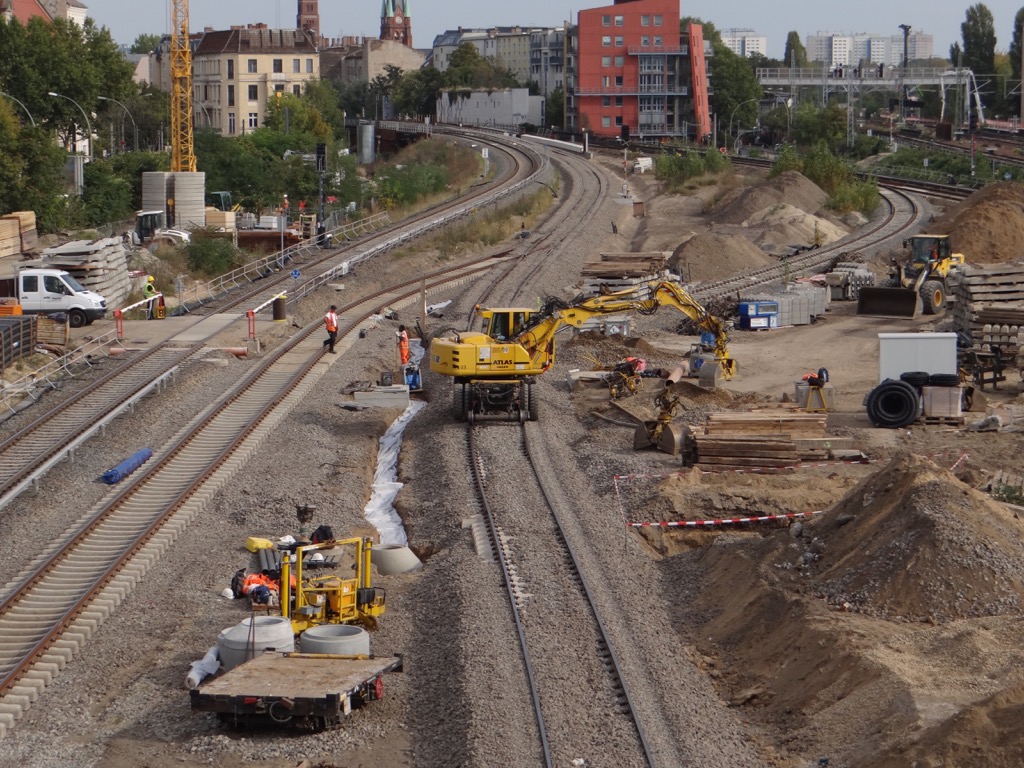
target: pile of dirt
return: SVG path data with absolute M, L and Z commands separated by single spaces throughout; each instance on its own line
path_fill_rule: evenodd
M 964 254 L 969 263 L 977 265 L 1007 263 L 1021 258 L 1020 242 L 1024 239 L 1024 186 L 1011 182 L 989 184 L 971 195 L 968 199 L 952 208 L 927 226 L 930 232 L 950 235 L 954 250 Z
M 786 203 L 810 214 L 815 214 L 821 209 L 827 199 L 827 194 L 811 181 L 797 171 L 787 171 L 752 186 L 736 189 L 725 196 L 710 216 L 711 221 L 720 224 L 742 224 L 759 212 Z
M 803 246 L 824 245 L 840 239 L 846 235 L 847 231 L 833 222 L 815 216 L 787 203 L 783 203 L 760 211 L 744 221 L 744 226 L 761 229 L 762 233 L 753 240 L 764 251 L 787 256 L 790 246 Z
M 775 263 L 775 261 L 743 235 L 721 235 L 708 233 L 695 235 L 678 246 L 668 260 L 668 267 L 683 277 L 686 282 L 696 282 L 716 279 L 747 270 Z
M 814 521 L 764 533 L 760 538 L 723 532 L 700 552 L 665 560 L 663 588 L 677 594 L 706 619 L 686 629 L 696 644 L 695 659 L 718 679 L 724 699 L 787 734 L 786 746 L 801 754 L 816 750 L 847 766 L 966 765 L 1010 766 L 1022 764 L 1020 709 L 1024 701 L 1018 621 L 1024 601 L 1024 524 L 1011 510 L 961 483 L 950 472 L 923 458 L 903 454 L 846 493 L 836 505 Z M 676 490 L 684 499 L 706 482 L 681 477 Z M 755 482 L 741 492 L 764 490 Z

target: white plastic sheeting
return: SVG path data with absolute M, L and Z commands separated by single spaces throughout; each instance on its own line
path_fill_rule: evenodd
M 380 544 L 401 546 L 407 543 L 406 533 L 401 519 L 393 506 L 393 502 L 404 484 L 397 481 L 397 465 L 404 429 L 416 413 L 426 405 L 421 401 L 413 401 L 399 417 L 390 426 L 380 439 L 371 497 L 364 509 L 364 516 L 378 531 Z
M 218 671 L 220 667 L 219 650 L 218 646 L 213 646 L 207 652 L 202 659 L 192 662 L 190 671 L 186 677 L 186 688 L 191 689 L 198 688 L 202 680 Z

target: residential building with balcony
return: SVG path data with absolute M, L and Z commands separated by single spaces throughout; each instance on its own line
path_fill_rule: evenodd
M 261 24 L 221 31 L 207 31 L 193 51 L 193 90 L 194 120 L 197 127 L 211 126 L 223 135 L 234 136 L 253 130 L 261 125 L 269 103 L 279 92 L 300 95 L 306 82 L 320 79 L 320 58 L 315 34 L 311 30 L 288 29 L 270 29 Z
M 571 28 L 566 49 L 566 128 L 573 131 L 588 131 L 597 136 L 627 139 L 638 134 L 645 138 L 684 137 L 698 139 L 711 133 L 706 60 L 702 26 L 691 23 L 680 35 L 679 0 L 620 0 L 612 5 L 579 11 L 577 25 Z

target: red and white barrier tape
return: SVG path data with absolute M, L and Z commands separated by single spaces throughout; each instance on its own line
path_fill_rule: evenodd
M 733 472 L 745 473 L 743 472 L 756 473 L 764 471 L 794 470 L 798 469 L 831 466 L 857 464 L 872 464 L 876 461 L 872 459 L 858 459 L 856 460 L 840 460 L 812 463 L 804 463 L 783 467 L 751 467 L 739 469 L 729 469 L 718 471 L 710 469 L 696 468 L 703 474 L 715 474 Z M 656 479 L 686 475 L 685 471 L 655 474 L 638 474 L 616 475 L 612 476 L 614 481 L 630 479 Z
M 822 514 L 825 510 L 816 510 L 816 511 L 747 517 L 740 517 L 709 520 L 687 521 L 674 521 L 627 523 L 628 527 L 640 528 L 645 527 L 659 527 L 663 528 L 676 527 L 707 527 L 731 524 L 769 522 L 777 520 L 807 517 Z

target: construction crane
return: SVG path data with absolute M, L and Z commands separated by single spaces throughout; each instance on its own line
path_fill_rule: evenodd
M 172 149 L 171 172 L 196 172 L 192 116 L 192 60 L 189 33 L 189 10 L 188 0 L 172 0 L 171 65 L 171 135 Z

